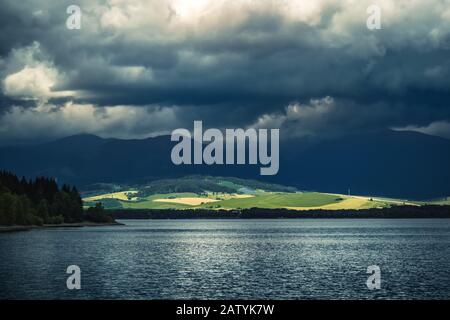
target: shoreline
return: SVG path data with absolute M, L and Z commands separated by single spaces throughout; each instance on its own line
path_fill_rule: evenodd
M 191 209 L 114 209 L 106 210 L 116 219 L 124 220 L 131 219 L 312 219 L 341 219 L 345 218 L 350 219 L 397 219 L 450 218 L 450 206 L 425 205 L 423 206 L 394 206 L 386 208 L 358 209 L 360 210 L 348 209 L 328 210 L 316 209 L 301 211 L 289 209 L 268 209 L 258 208 L 227 210 Z
M 336 210 L 312 210 L 302 211 L 286 209 L 264 209 L 260 208 L 225 210 L 185 209 L 181 210 L 175 209 L 118 209 L 106 210 L 116 219 L 124 220 L 137 219 L 151 220 L 180 219 L 275 219 L 429 219 L 450 218 L 450 205 L 441 206 L 435 205 L 425 205 L 423 206 L 395 206 L 387 208 L 377 209 L 368 209 L 354 210 L 350 209 Z M 34 229 L 73 228 L 103 226 L 122 226 L 125 224 L 116 221 L 112 222 L 100 223 L 86 221 L 77 223 L 48 224 L 40 226 L 33 225 L 29 226 L 16 225 L 8 226 L 0 226 L 0 233 L 27 231 Z
M 84 227 L 107 226 L 120 226 L 124 225 L 123 223 L 115 222 L 100 223 L 85 221 L 86 222 L 73 223 L 51 224 L 45 224 L 41 226 L 36 225 L 24 226 L 20 225 L 4 226 L 0 226 L 0 233 L 4 233 L 24 231 L 29 231 L 33 229 L 43 229 L 66 228 L 80 228 Z

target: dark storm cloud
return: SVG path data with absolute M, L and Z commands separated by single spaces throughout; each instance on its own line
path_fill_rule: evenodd
M 280 0 L 215 2 L 190 5 L 176 0 L 154 1 L 10 1 L 3 1 L 0 16 L 0 75 L 4 83 L 0 105 L 6 115 L 0 123 L 6 128 L 15 127 L 10 122 L 29 115 L 27 109 L 32 108 L 37 121 L 50 121 L 40 104 L 51 104 L 53 113 L 66 111 L 65 102 L 72 101 L 78 105 L 92 105 L 96 108 L 127 107 L 131 112 L 137 108 L 173 108 L 166 130 L 178 125 L 189 125 L 193 119 L 201 119 L 211 126 L 246 126 L 258 122 L 261 117 L 275 118 L 286 116 L 288 106 L 297 104 L 301 108 L 318 108 L 310 101 L 332 97 L 335 106 L 319 117 L 305 121 L 283 121 L 298 131 L 332 132 L 378 128 L 426 127 L 437 121 L 441 128 L 450 118 L 450 8 L 444 1 L 437 0 L 421 3 L 402 1 L 381 1 L 383 29 L 371 31 L 366 28 L 367 8 L 373 1 L 284 1 Z M 69 30 L 65 27 L 66 9 L 69 4 L 79 4 L 83 13 L 81 30 Z M 132 127 L 125 130 L 116 122 L 96 131 L 109 135 L 115 131 L 117 135 L 132 136 Z M 73 125 L 78 130 L 94 130 L 90 127 Z M 36 86 L 28 79 L 42 79 L 41 84 Z M 13 105 L 22 107 L 21 112 L 9 110 Z M 0 131 L 6 141 L 10 132 Z M 162 129 L 149 128 L 148 133 L 158 132 Z M 136 135 L 143 135 L 142 128 L 136 128 Z

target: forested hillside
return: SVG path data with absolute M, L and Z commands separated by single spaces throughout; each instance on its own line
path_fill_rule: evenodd
M 31 225 L 54 224 L 80 222 L 86 218 L 83 213 L 82 202 L 80 195 L 74 186 L 64 185 L 60 188 L 53 178 L 39 177 L 33 180 L 18 177 L 12 173 L 4 171 L 0 171 L 0 225 Z

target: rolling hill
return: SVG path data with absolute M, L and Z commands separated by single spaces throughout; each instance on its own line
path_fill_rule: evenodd
M 150 182 L 144 185 L 122 186 L 122 191 L 114 190 L 110 192 L 103 186 L 104 190 L 89 191 L 83 199 L 85 206 L 93 206 L 99 201 L 108 209 L 211 209 L 216 210 L 220 209 L 231 210 L 237 209 L 260 208 L 274 209 L 283 208 L 297 210 L 322 209 L 330 210 L 380 208 L 404 202 L 387 199 L 372 199 L 367 197 L 311 192 L 301 192 L 293 188 L 250 180 L 238 179 L 230 177 L 191 176 L 178 179 L 168 179 Z M 173 190 L 173 185 L 179 190 Z M 118 186 L 112 185 L 115 190 Z

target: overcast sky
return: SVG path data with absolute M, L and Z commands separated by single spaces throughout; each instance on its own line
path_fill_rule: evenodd
M 450 0 L 227 0 L 111 0 L 107 1 L 21 0 L 2 0 L 0 11 L 0 145 L 43 141 L 80 133 L 92 133 L 105 137 L 138 138 L 167 133 L 178 127 L 192 128 L 194 120 L 203 120 L 205 127 L 233 128 L 242 127 L 280 127 L 289 135 L 326 136 L 368 130 L 392 128 L 414 130 L 450 138 Z M 82 9 L 81 30 L 71 30 L 66 27 L 67 7 L 74 4 Z M 369 30 L 366 25 L 367 9 L 373 3 L 381 8 L 381 30 Z

